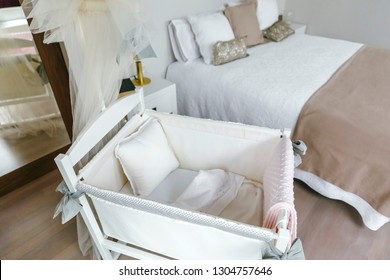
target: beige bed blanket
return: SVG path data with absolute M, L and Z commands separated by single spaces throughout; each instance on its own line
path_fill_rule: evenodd
M 356 194 L 365 200 L 381 214 L 390 217 L 390 50 L 364 47 L 342 66 L 328 82 L 313 95 L 305 105 L 301 113 L 294 131 L 293 139 L 301 139 L 308 145 L 308 151 L 299 169 L 310 172 L 346 191 Z

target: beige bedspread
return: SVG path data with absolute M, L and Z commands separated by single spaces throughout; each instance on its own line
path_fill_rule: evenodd
M 308 151 L 299 169 L 310 172 L 331 183 L 366 200 L 370 205 L 383 215 L 390 217 L 390 50 L 364 47 L 342 66 L 328 82 L 313 95 L 305 105 L 300 115 L 294 132 L 293 139 L 301 139 L 308 145 Z

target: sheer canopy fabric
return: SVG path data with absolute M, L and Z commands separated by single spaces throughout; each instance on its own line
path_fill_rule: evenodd
M 140 15 L 141 8 L 139 2 L 135 0 L 25 0 L 23 4 L 24 9 L 30 11 L 27 17 L 32 19 L 30 29 L 35 33 L 44 32 L 44 43 L 63 42 L 69 61 L 69 70 L 72 110 L 74 122 L 73 129 L 73 138 L 74 140 L 88 122 L 92 121 L 107 105 L 117 98 L 121 81 L 133 61 L 133 56 L 149 46 L 149 41 L 145 33 Z

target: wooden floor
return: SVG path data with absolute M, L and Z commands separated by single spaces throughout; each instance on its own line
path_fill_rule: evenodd
M 75 221 L 74 219 L 66 224 L 62 225 L 60 219 L 52 219 L 55 207 L 61 197 L 55 190 L 56 187 L 60 181 L 60 176 L 57 170 L 38 179 L 31 183 L 0 198 L 0 257 L 2 260 L 7 259 L 44 259 L 84 259 L 78 248 Z
M 39 259 L 43 260 L 54 259 L 85 259 L 78 250 L 75 222 L 74 218 L 70 223 L 62 225 L 59 218 L 52 220 L 54 209 L 61 197 L 54 191 L 60 180 L 59 171 L 54 171 L 41 178 L 7 195 L 0 198 L 0 259 Z M 298 216 L 298 234 L 302 241 L 307 259 L 390 259 L 390 222 L 377 232 L 367 229 L 362 223 L 358 213 L 349 206 L 341 202 L 328 199 L 319 195 L 300 183 L 296 183 L 295 193 Z

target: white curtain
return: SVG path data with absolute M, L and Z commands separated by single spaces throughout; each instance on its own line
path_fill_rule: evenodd
M 85 126 L 94 119 L 107 106 L 118 97 L 119 90 L 121 82 L 133 62 L 133 56 L 149 46 L 149 41 L 145 33 L 144 27 L 145 15 L 140 13 L 144 10 L 140 5 L 144 1 L 130 0 L 25 0 L 22 5 L 24 9 L 30 11 L 28 18 L 33 18 L 29 29 L 37 33 L 44 32 L 44 43 L 63 42 L 69 61 L 69 69 L 70 89 L 73 119 L 73 141 L 77 137 Z M 91 253 L 91 242 L 87 232 L 80 218 L 78 216 L 78 232 L 80 248 L 84 254 Z M 93 258 L 100 258 L 96 250 L 92 250 Z

